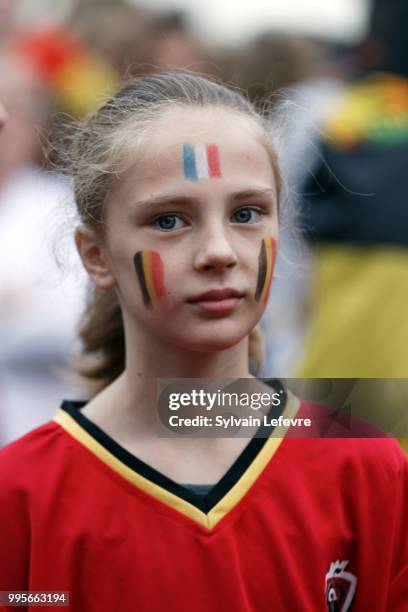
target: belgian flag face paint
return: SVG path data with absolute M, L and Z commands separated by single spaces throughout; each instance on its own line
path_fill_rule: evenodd
M 134 262 L 137 275 L 141 289 L 144 303 L 146 307 L 151 308 L 157 302 L 164 299 L 166 295 L 164 284 L 164 269 L 162 260 L 158 252 L 154 251 L 138 251 L 134 257 Z
M 271 237 L 263 238 L 258 260 L 259 264 L 258 269 L 258 276 L 257 285 L 255 293 L 255 300 L 264 304 L 266 304 L 268 297 L 272 278 L 276 252 L 276 241 Z

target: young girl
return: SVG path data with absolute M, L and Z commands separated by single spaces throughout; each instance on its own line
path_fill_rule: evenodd
M 103 389 L 86 404 L 64 402 L 54 421 L 41 427 L 0 452 L 0 591 L 69 591 L 69 606 L 77 612 L 126 611 L 262 612 L 288 610 L 311 611 L 408 610 L 407 465 L 396 443 L 387 439 L 348 439 L 238 438 L 158 437 L 156 421 L 156 382 L 162 378 L 247 379 L 251 390 L 272 390 L 250 376 L 248 349 L 267 300 L 278 236 L 279 202 L 282 182 L 275 150 L 262 119 L 239 93 L 194 75 L 161 75 L 133 80 L 79 127 L 71 146 L 72 174 L 81 225 L 76 232 L 76 246 L 95 288 L 82 329 L 86 362 L 81 369 Z M 281 390 L 281 416 L 309 411 Z

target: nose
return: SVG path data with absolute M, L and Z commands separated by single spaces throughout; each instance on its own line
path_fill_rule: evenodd
M 221 272 L 225 270 L 234 268 L 237 264 L 237 256 L 228 238 L 222 230 L 218 230 L 212 229 L 207 235 L 203 236 L 201 245 L 195 257 L 194 266 L 195 270 L 200 272 L 207 271 L 214 271 Z

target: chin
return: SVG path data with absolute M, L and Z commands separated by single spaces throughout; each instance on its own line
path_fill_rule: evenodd
M 240 343 L 244 338 L 248 336 L 254 325 L 242 327 L 230 322 L 223 321 L 222 323 L 218 322 L 218 325 L 214 325 L 212 329 L 205 328 L 199 329 L 197 326 L 188 333 L 189 330 L 185 330 L 177 337 L 172 337 L 172 343 L 186 350 L 198 352 L 216 352 L 226 350 Z

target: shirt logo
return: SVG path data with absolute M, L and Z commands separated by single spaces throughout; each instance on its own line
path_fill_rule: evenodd
M 350 610 L 356 592 L 357 580 L 356 576 L 350 572 L 345 571 L 350 561 L 342 561 L 338 560 L 331 563 L 328 573 L 326 575 L 326 586 L 325 591 L 327 608 L 328 612 L 346 612 Z

